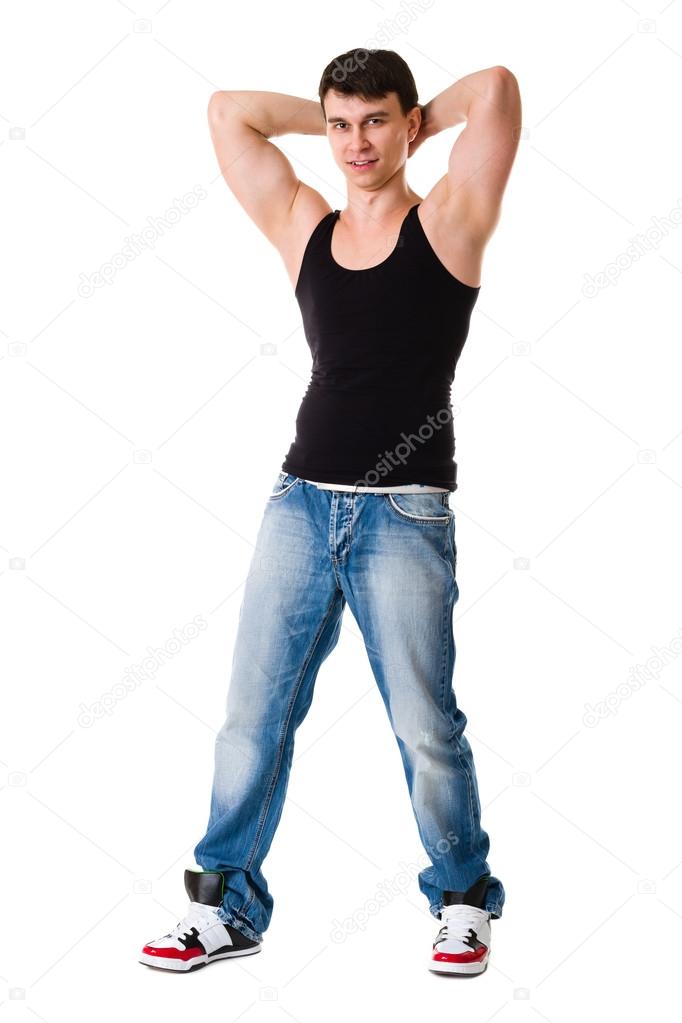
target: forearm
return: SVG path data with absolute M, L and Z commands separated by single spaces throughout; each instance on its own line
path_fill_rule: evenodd
M 492 67 L 467 75 L 456 81 L 422 107 L 422 122 L 425 138 L 433 136 L 441 131 L 466 121 L 472 103 L 479 99 L 487 97 L 501 74 L 511 74 L 506 69 L 499 67 Z
M 209 111 L 219 109 L 221 113 L 236 116 L 267 138 L 294 133 L 309 135 L 326 135 L 326 126 L 320 102 L 284 94 L 266 91 L 226 90 L 213 94 L 209 104 Z

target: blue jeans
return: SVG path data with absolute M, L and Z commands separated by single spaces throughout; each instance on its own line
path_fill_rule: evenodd
M 294 475 L 280 471 L 266 504 L 243 594 L 227 698 L 227 715 L 215 741 L 215 769 L 207 831 L 193 851 L 200 869 L 222 872 L 225 880 L 221 919 L 258 941 L 270 923 L 274 903 L 261 869 L 282 813 L 293 755 L 295 734 L 310 707 L 319 668 L 337 644 L 346 601 L 361 630 L 369 660 L 399 748 L 419 835 L 430 862 L 417 879 L 434 917 L 442 910 L 444 890 L 465 892 L 482 875 L 489 876 L 483 907 L 498 919 L 506 893 L 486 862 L 490 840 L 480 824 L 480 805 L 471 747 L 463 733 L 467 719 L 457 704 L 452 684 L 455 656 L 452 615 L 457 598 L 455 516 L 449 505 L 450 493 L 380 494 L 323 490 Z

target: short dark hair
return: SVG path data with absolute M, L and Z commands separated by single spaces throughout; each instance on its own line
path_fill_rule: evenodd
M 418 104 L 418 93 L 412 72 L 403 58 L 396 52 L 389 50 L 355 48 L 334 58 L 325 68 L 321 78 L 318 93 L 324 114 L 324 99 L 327 92 L 333 90 L 346 95 L 357 95 L 366 100 L 384 98 L 388 92 L 397 92 L 403 117 Z

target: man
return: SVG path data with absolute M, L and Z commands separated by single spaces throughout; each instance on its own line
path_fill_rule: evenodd
M 478 293 L 483 250 L 495 226 L 518 144 L 521 106 L 516 78 L 501 66 L 464 76 L 422 107 L 411 72 L 399 54 L 384 50 L 354 50 L 341 55 L 326 67 L 319 88 L 320 103 L 269 92 L 217 91 L 209 102 L 209 125 L 221 170 L 237 201 L 281 254 L 303 316 L 314 368 L 296 420 L 296 433 L 264 509 L 240 614 L 224 723 L 217 737 L 208 829 L 193 851 L 201 870 L 184 871 L 190 910 L 173 931 L 145 946 L 138 960 L 150 966 L 186 972 L 218 959 L 257 953 L 274 905 L 262 869 L 285 803 L 296 730 L 307 714 L 320 666 L 336 645 L 346 602 L 356 619 L 399 747 L 419 834 L 431 864 L 417 876 L 431 913 L 444 924 L 429 952 L 428 969 L 453 974 L 482 973 L 490 960 L 490 918 L 500 918 L 506 893 L 486 862 L 490 841 L 480 822 L 480 805 L 472 754 L 452 685 L 455 654 L 451 616 L 457 599 L 455 518 L 448 496 L 457 488 L 450 388 Z M 347 187 L 347 209 L 333 211 L 320 193 L 298 179 L 290 163 L 269 138 L 291 132 L 326 135 Z M 467 124 L 453 145 L 446 172 L 422 201 L 406 182 L 406 161 L 429 136 L 462 122 Z

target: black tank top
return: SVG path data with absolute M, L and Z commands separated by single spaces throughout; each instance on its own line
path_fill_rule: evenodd
M 330 211 L 316 226 L 307 242 L 295 291 L 313 361 L 311 378 L 297 414 L 295 438 L 282 464 L 282 470 L 312 481 L 370 486 L 420 483 L 457 489 L 453 416 L 450 393 L 457 362 L 468 334 L 470 316 L 481 288 L 463 284 L 445 268 L 430 245 L 418 218 L 418 204 L 412 206 L 402 223 L 395 249 L 382 263 L 368 269 L 352 270 L 341 267 L 331 255 L 331 235 L 340 211 Z

